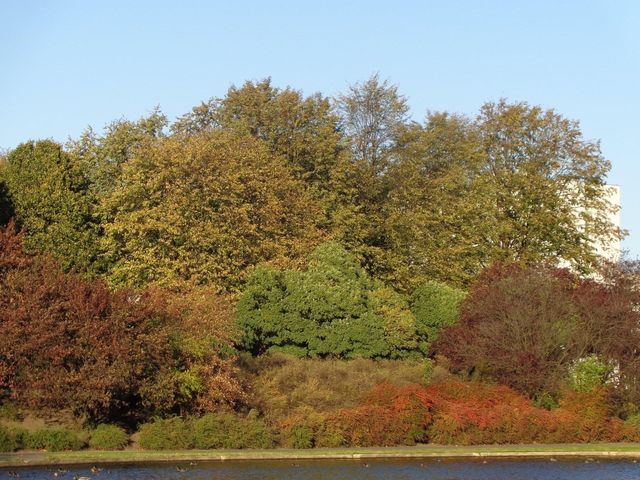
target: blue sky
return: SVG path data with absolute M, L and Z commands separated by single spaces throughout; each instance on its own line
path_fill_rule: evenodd
M 384 1 L 206 1 L 5 1 L 0 2 L 0 148 L 8 149 L 27 139 L 50 138 L 61 140 L 78 135 L 88 124 L 98 128 L 119 117 L 137 118 L 158 105 L 172 118 L 185 112 L 205 98 L 224 95 L 230 85 L 271 76 L 275 85 L 333 95 L 376 72 L 396 83 L 409 100 L 414 118 L 421 121 L 427 110 L 446 110 L 475 115 L 482 103 L 504 97 L 553 108 L 568 118 L 579 120 L 586 138 L 601 140 L 603 153 L 613 163 L 609 182 L 622 185 L 623 226 L 632 232 L 623 245 L 635 257 L 640 256 L 640 201 L 640 129 L 637 117 L 640 107 L 640 1 L 624 1 Z

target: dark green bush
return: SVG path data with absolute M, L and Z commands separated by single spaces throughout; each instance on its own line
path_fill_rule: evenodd
M 46 428 L 28 433 L 25 437 L 25 447 L 32 449 L 52 451 L 79 450 L 86 444 L 75 431 L 63 428 Z
M 184 420 L 178 417 L 166 419 L 158 419 L 150 423 L 143 424 L 139 432 L 139 440 L 141 448 L 152 450 L 175 449 L 187 449 L 192 447 L 192 437 L 189 427 Z
M 20 449 L 23 445 L 23 434 L 22 430 L 9 428 L 2 425 L 0 425 L 0 452 L 11 452 Z
M 92 449 L 101 450 L 122 450 L 128 445 L 129 439 L 128 435 L 122 428 L 115 425 L 105 424 L 100 424 L 92 433 L 89 445 Z
M 416 322 L 405 297 L 371 277 L 361 265 L 356 257 L 337 243 L 330 242 L 317 247 L 309 258 L 307 270 L 278 270 L 271 267 L 259 267 L 250 276 L 237 305 L 237 323 L 241 333 L 240 348 L 255 355 L 271 352 L 282 352 L 300 357 L 373 358 L 406 358 L 419 356 L 416 339 Z

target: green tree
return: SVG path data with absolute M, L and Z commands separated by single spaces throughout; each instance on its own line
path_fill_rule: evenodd
M 504 100 L 484 105 L 475 122 L 461 116 L 440 113 L 430 114 L 422 128 L 414 127 L 407 140 L 397 146 L 394 153 L 395 160 L 388 173 L 388 194 L 384 202 L 384 231 L 379 237 L 385 240 L 387 277 L 408 290 L 431 278 L 460 286 L 467 286 L 482 269 L 496 260 L 518 261 L 525 263 L 562 259 L 585 272 L 595 264 L 594 239 L 605 243 L 620 238 L 623 233 L 607 219 L 614 208 L 607 200 L 605 181 L 609 165 L 602 156 L 597 143 L 584 140 L 578 125 L 553 112 L 523 103 L 510 104 Z
M 404 297 L 372 279 L 352 255 L 336 243 L 327 243 L 318 247 L 310 257 L 307 271 L 292 270 L 280 271 L 270 268 L 258 268 L 251 276 L 239 300 L 238 309 L 238 323 L 242 333 L 241 347 L 257 355 L 267 351 L 282 351 L 299 356 L 351 358 L 355 357 L 378 358 L 402 358 L 416 353 L 417 344 L 415 320 Z
M 589 392 L 594 390 L 595 388 L 604 386 L 608 377 L 612 372 L 611 366 L 599 359 L 597 355 L 591 355 L 578 359 L 572 364 L 569 370 L 569 383 L 571 388 L 578 392 Z
M 140 285 L 151 283 L 174 285 L 185 283 L 200 285 L 207 284 L 230 290 L 236 289 L 243 282 L 247 270 L 261 262 L 284 264 L 304 255 L 321 236 L 315 225 L 321 211 L 305 189 L 305 184 L 292 177 L 282 158 L 273 155 L 263 143 L 250 137 L 215 130 L 187 138 L 172 136 L 150 144 L 122 166 L 121 183 L 105 201 L 108 221 L 105 225 L 105 248 L 113 265 L 108 275 L 114 284 Z
M 191 111 L 179 117 L 170 127 L 171 132 L 175 134 L 188 136 L 192 135 L 196 135 L 210 129 L 219 127 L 216 113 L 219 108 L 220 99 L 212 98 L 207 101 L 200 102 L 200 105 L 194 106 Z
M 67 147 L 72 154 L 76 156 L 84 163 L 91 182 L 91 187 L 99 199 L 109 195 L 118 184 L 123 165 L 130 160 L 138 149 L 143 149 L 154 140 L 164 137 L 168 122 L 166 117 L 157 106 L 148 116 L 142 117 L 135 121 L 121 119 L 111 122 L 106 126 L 102 135 L 97 134 L 92 128 L 88 128 L 77 140 L 70 141 Z
M 340 126 L 345 135 L 344 143 L 348 146 L 348 155 L 341 158 L 334 168 L 332 180 L 333 202 L 330 212 L 330 224 L 334 238 L 346 246 L 358 257 L 369 272 L 375 277 L 389 278 L 394 260 L 390 254 L 388 237 L 384 227 L 386 214 L 384 207 L 389 193 L 388 170 L 397 158 L 397 152 L 400 146 L 411 138 L 415 125 L 408 123 L 408 107 L 406 99 L 399 94 L 396 86 L 379 79 L 376 74 L 365 82 L 352 85 L 346 92 L 335 99 L 335 108 L 340 118 Z
M 97 237 L 98 227 L 92 206 L 93 198 L 90 191 L 90 183 L 83 165 L 63 149 L 61 145 L 49 140 L 22 143 L 7 155 L 7 161 L 2 173 L 18 225 L 25 230 L 25 248 L 31 252 L 37 251 L 50 253 L 60 260 L 64 269 L 78 267 L 87 269 L 91 267 L 97 256 Z
M 9 195 L 8 188 L 4 179 L 4 171 L 6 167 L 6 158 L 0 155 L 0 226 L 5 226 L 14 215 L 13 206 L 10 199 Z

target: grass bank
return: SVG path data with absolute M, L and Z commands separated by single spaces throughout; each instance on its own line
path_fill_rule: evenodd
M 202 450 L 156 451 L 131 450 L 119 451 L 99 451 L 89 450 L 69 452 L 21 452 L 0 454 L 0 467 L 33 466 L 48 465 L 153 462 L 254 460 L 354 459 L 379 458 L 442 458 L 495 457 L 601 457 L 640 458 L 640 443 L 598 443 L 594 444 L 517 445 L 458 446 L 447 446 L 425 445 L 409 447 L 359 448 L 313 449 L 304 450 L 284 449 L 254 450 Z

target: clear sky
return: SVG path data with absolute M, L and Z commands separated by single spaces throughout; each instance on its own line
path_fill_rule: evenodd
M 333 95 L 376 72 L 396 83 L 409 100 L 414 118 L 421 121 L 427 110 L 449 110 L 475 115 L 481 103 L 502 97 L 553 108 L 568 118 L 579 120 L 586 138 L 601 140 L 603 153 L 613 163 L 609 181 L 622 186 L 623 226 L 631 231 L 623 246 L 635 257 L 640 256 L 640 136 L 640 1 L 536 0 L 468 1 L 377 1 L 373 0 L 311 1 L 106 1 L 52 1 L 0 0 L 0 149 L 8 149 L 27 139 L 52 138 L 62 141 L 79 134 L 88 124 L 98 129 L 118 117 L 139 118 L 158 104 L 171 119 L 207 98 L 224 95 L 230 85 L 271 76 L 275 85 Z

